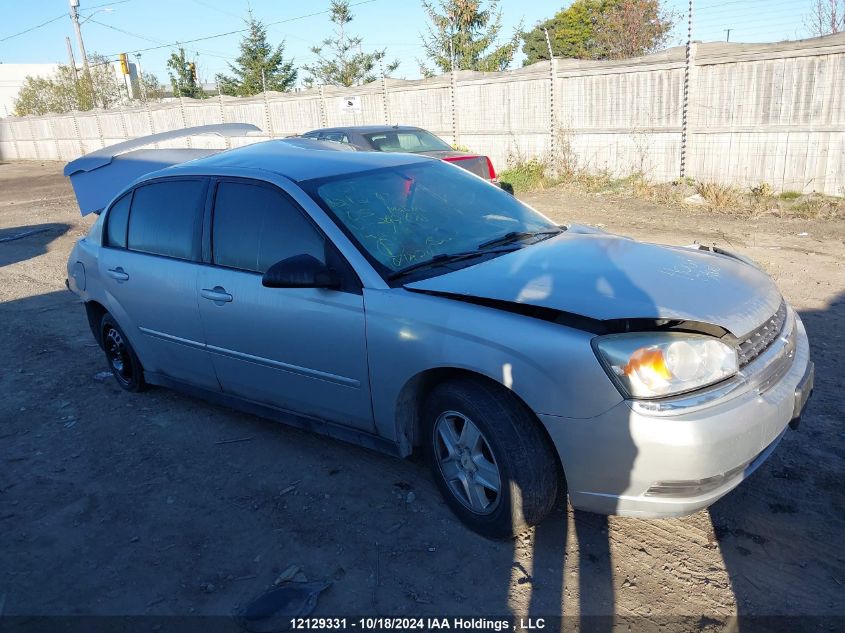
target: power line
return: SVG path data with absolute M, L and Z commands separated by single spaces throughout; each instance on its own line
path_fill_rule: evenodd
M 211 4 L 204 2 L 201 0 L 192 0 L 196 5 L 202 6 L 206 8 L 211 9 L 225 15 L 239 19 L 243 19 L 243 15 L 238 15 L 222 9 Z
M 11 35 L 0 38 L 0 43 L 38 29 L 57 21 L 67 16 L 67 13 L 63 13 L 44 22 Z M 114 0 L 116 1 L 87 7 L 85 9 L 94 9 L 129 2 L 132 0 Z
M 109 29 L 140 39 L 165 46 L 171 46 L 162 40 L 146 36 L 123 29 L 92 19 L 89 19 L 90 22 Z M 202 54 L 223 59 L 229 59 L 229 57 L 202 49 L 195 49 L 188 49 Z M 142 49 L 146 51 L 150 49 Z
M 60 19 L 67 17 L 67 13 L 63 13 L 59 15 L 35 26 L 28 28 L 24 30 L 2 38 L 0 38 L 0 43 L 8 40 L 30 32 L 43 27 Z
M 136 53 L 173 47 L 223 37 L 237 34 L 247 32 L 250 28 L 245 28 L 187 40 L 174 42 L 157 46 L 134 50 Z M 263 26 L 268 27 L 329 13 L 332 11 L 329 9 L 317 12 L 267 23 Z M 372 3 L 377 0 L 363 0 L 349 5 L 351 7 Z M 117 55 L 117 52 L 112 55 Z
M 89 11 L 87 10 L 112 6 L 117 4 L 121 4 L 126 3 L 132 0 L 115 0 L 110 2 L 94 5 L 88 6 L 83 9 L 85 11 Z

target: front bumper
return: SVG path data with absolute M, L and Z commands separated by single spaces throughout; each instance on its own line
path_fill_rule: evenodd
M 661 413 L 651 413 L 630 402 L 623 402 L 596 418 L 575 419 L 544 415 L 540 416 L 558 450 L 565 473 L 572 507 L 599 513 L 646 517 L 682 516 L 709 506 L 748 477 L 775 449 L 791 422 L 796 423 L 812 390 L 814 376 L 805 329 L 796 314 L 790 308 L 790 319 L 779 342 L 748 366 L 748 384 L 702 404 Z

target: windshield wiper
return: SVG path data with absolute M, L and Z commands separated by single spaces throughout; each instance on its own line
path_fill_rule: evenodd
M 415 263 L 405 267 L 388 275 L 387 280 L 393 280 L 402 277 L 412 272 L 426 268 L 439 266 L 444 264 L 456 262 L 472 258 L 498 253 L 507 253 L 516 249 L 511 248 L 506 249 L 486 250 L 475 250 L 449 254 L 439 254 L 427 260 Z
M 502 236 L 495 238 L 479 244 L 478 248 L 483 249 L 495 246 L 509 244 L 535 237 L 556 235 L 563 232 L 563 229 L 556 229 L 537 231 L 511 231 Z

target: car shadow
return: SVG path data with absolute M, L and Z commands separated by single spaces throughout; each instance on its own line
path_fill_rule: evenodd
M 845 345 L 845 294 L 841 294 L 824 309 L 799 311 L 810 340 L 812 360 L 816 363 L 815 392 L 806 408 L 798 431 L 789 431 L 776 452 L 746 481 L 707 510 L 711 525 L 710 541 L 720 552 L 736 603 L 736 617 L 719 614 L 660 616 L 656 619 L 620 613 L 614 579 L 608 517 L 560 508 L 533 531 L 533 547 L 529 561 L 522 560 L 520 567 L 530 569 L 531 592 L 528 625 L 535 624 L 539 618 L 563 615 L 560 630 L 608 632 L 624 627 L 659 626 L 660 630 L 706 630 L 710 626 L 739 633 L 841 630 L 845 624 L 839 596 L 845 580 L 845 559 L 830 549 L 845 541 L 845 444 L 841 426 L 843 376 L 840 355 Z M 577 552 L 577 601 L 572 601 L 566 582 L 574 579 L 574 565 L 566 565 L 566 558 Z M 631 466 L 637 454 L 632 444 Z
M 798 311 L 807 330 L 815 372 L 814 394 L 807 404 L 798 431 L 789 431 L 771 456 L 749 479 L 710 508 L 714 540 L 718 543 L 736 600 L 738 632 L 763 631 L 842 630 L 845 625 L 842 609 L 842 587 L 845 582 L 845 562 L 841 554 L 841 545 L 845 540 L 845 445 L 841 422 L 843 407 L 843 374 L 840 354 L 845 345 L 845 293 L 841 293 L 824 309 Z
M 57 292 L 0 304 L 0 322 L 6 327 L 2 354 L 23 360 L 19 368 L 0 371 L 1 412 L 10 422 L 0 431 L 8 460 L 0 462 L 0 484 L 8 526 L 0 540 L 17 580 L 5 589 L 9 614 L 113 613 L 139 615 L 222 614 L 264 590 L 292 562 L 331 578 L 335 585 L 321 596 L 313 615 L 359 614 L 496 617 L 547 619 L 544 630 L 590 631 L 645 630 L 646 620 L 623 612 L 613 570 L 626 562 L 613 559 L 608 518 L 559 506 L 543 524 L 511 541 L 490 542 L 469 532 L 444 508 L 420 460 L 401 461 L 158 389 L 143 395 L 128 395 L 97 375 L 106 367 L 87 330 L 84 314 L 73 294 Z M 817 388 L 799 432 L 790 432 L 772 457 L 745 483 L 710 509 L 714 543 L 721 552 L 740 615 L 726 630 L 742 632 L 818 629 L 822 616 L 830 615 L 821 630 L 835 630 L 845 569 L 840 552 L 845 516 L 843 435 L 841 431 L 842 379 L 837 354 L 845 344 L 845 294 L 826 309 L 802 311 L 817 368 Z M 39 410 L 32 377 L 50 397 Z M 631 451 L 624 459 L 630 471 L 637 452 L 631 440 Z M 367 483 L 359 498 L 351 493 L 359 479 Z M 159 623 L 148 617 L 137 620 L 147 630 Z M 694 579 L 689 591 L 703 590 L 703 579 Z M 111 569 L 107 577 L 89 572 L 100 567 Z M 130 592 L 115 591 L 115 584 L 136 587 Z M 26 406 L 27 419 L 16 413 Z
M 37 257 L 47 252 L 49 244 L 66 233 L 70 228 L 70 224 L 60 223 L 47 223 L 34 225 L 0 228 L 0 267 L 6 266 Z
M 615 630 L 616 604 L 608 516 L 572 509 L 561 499 L 553 514 L 533 530 L 533 541 L 527 555 L 515 547 L 514 560 L 522 556 L 529 561 L 522 566 L 530 567 L 530 596 L 525 614 L 529 620 L 517 624 L 533 625 L 546 617 L 553 628 L 559 619 L 561 629 L 603 633 Z M 638 451 L 628 428 L 623 424 L 617 429 L 612 442 L 607 442 L 597 448 L 592 456 L 596 463 L 608 463 L 617 476 L 603 478 L 601 494 L 605 499 L 605 507 L 611 514 L 616 511 L 619 496 L 627 490 Z M 657 308 L 647 291 L 634 283 L 624 271 L 617 267 L 609 267 L 595 284 L 606 289 L 604 301 L 630 300 L 642 306 Z M 577 575 L 576 601 L 567 587 L 567 581 Z M 571 554 L 571 547 L 577 552 L 577 568 L 566 560 Z M 564 291 L 554 287 L 554 280 L 547 288 L 550 296 Z M 575 423 L 579 421 L 560 419 L 560 424 Z M 543 276 L 543 270 L 537 270 L 538 278 Z M 532 285 L 530 279 L 524 287 Z

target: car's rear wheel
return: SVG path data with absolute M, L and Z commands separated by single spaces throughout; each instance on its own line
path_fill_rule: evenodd
M 554 508 L 563 480 L 553 449 L 532 413 L 508 391 L 494 384 L 468 378 L 441 384 L 433 389 L 425 404 L 426 443 L 436 483 L 448 504 L 458 517 L 474 531 L 491 538 L 505 538 L 518 533 L 526 527 L 541 522 Z
M 124 333 L 110 314 L 104 314 L 101 323 L 101 328 L 103 347 L 109 367 L 118 383 L 124 389 L 131 392 L 137 392 L 146 388 L 142 366 Z

